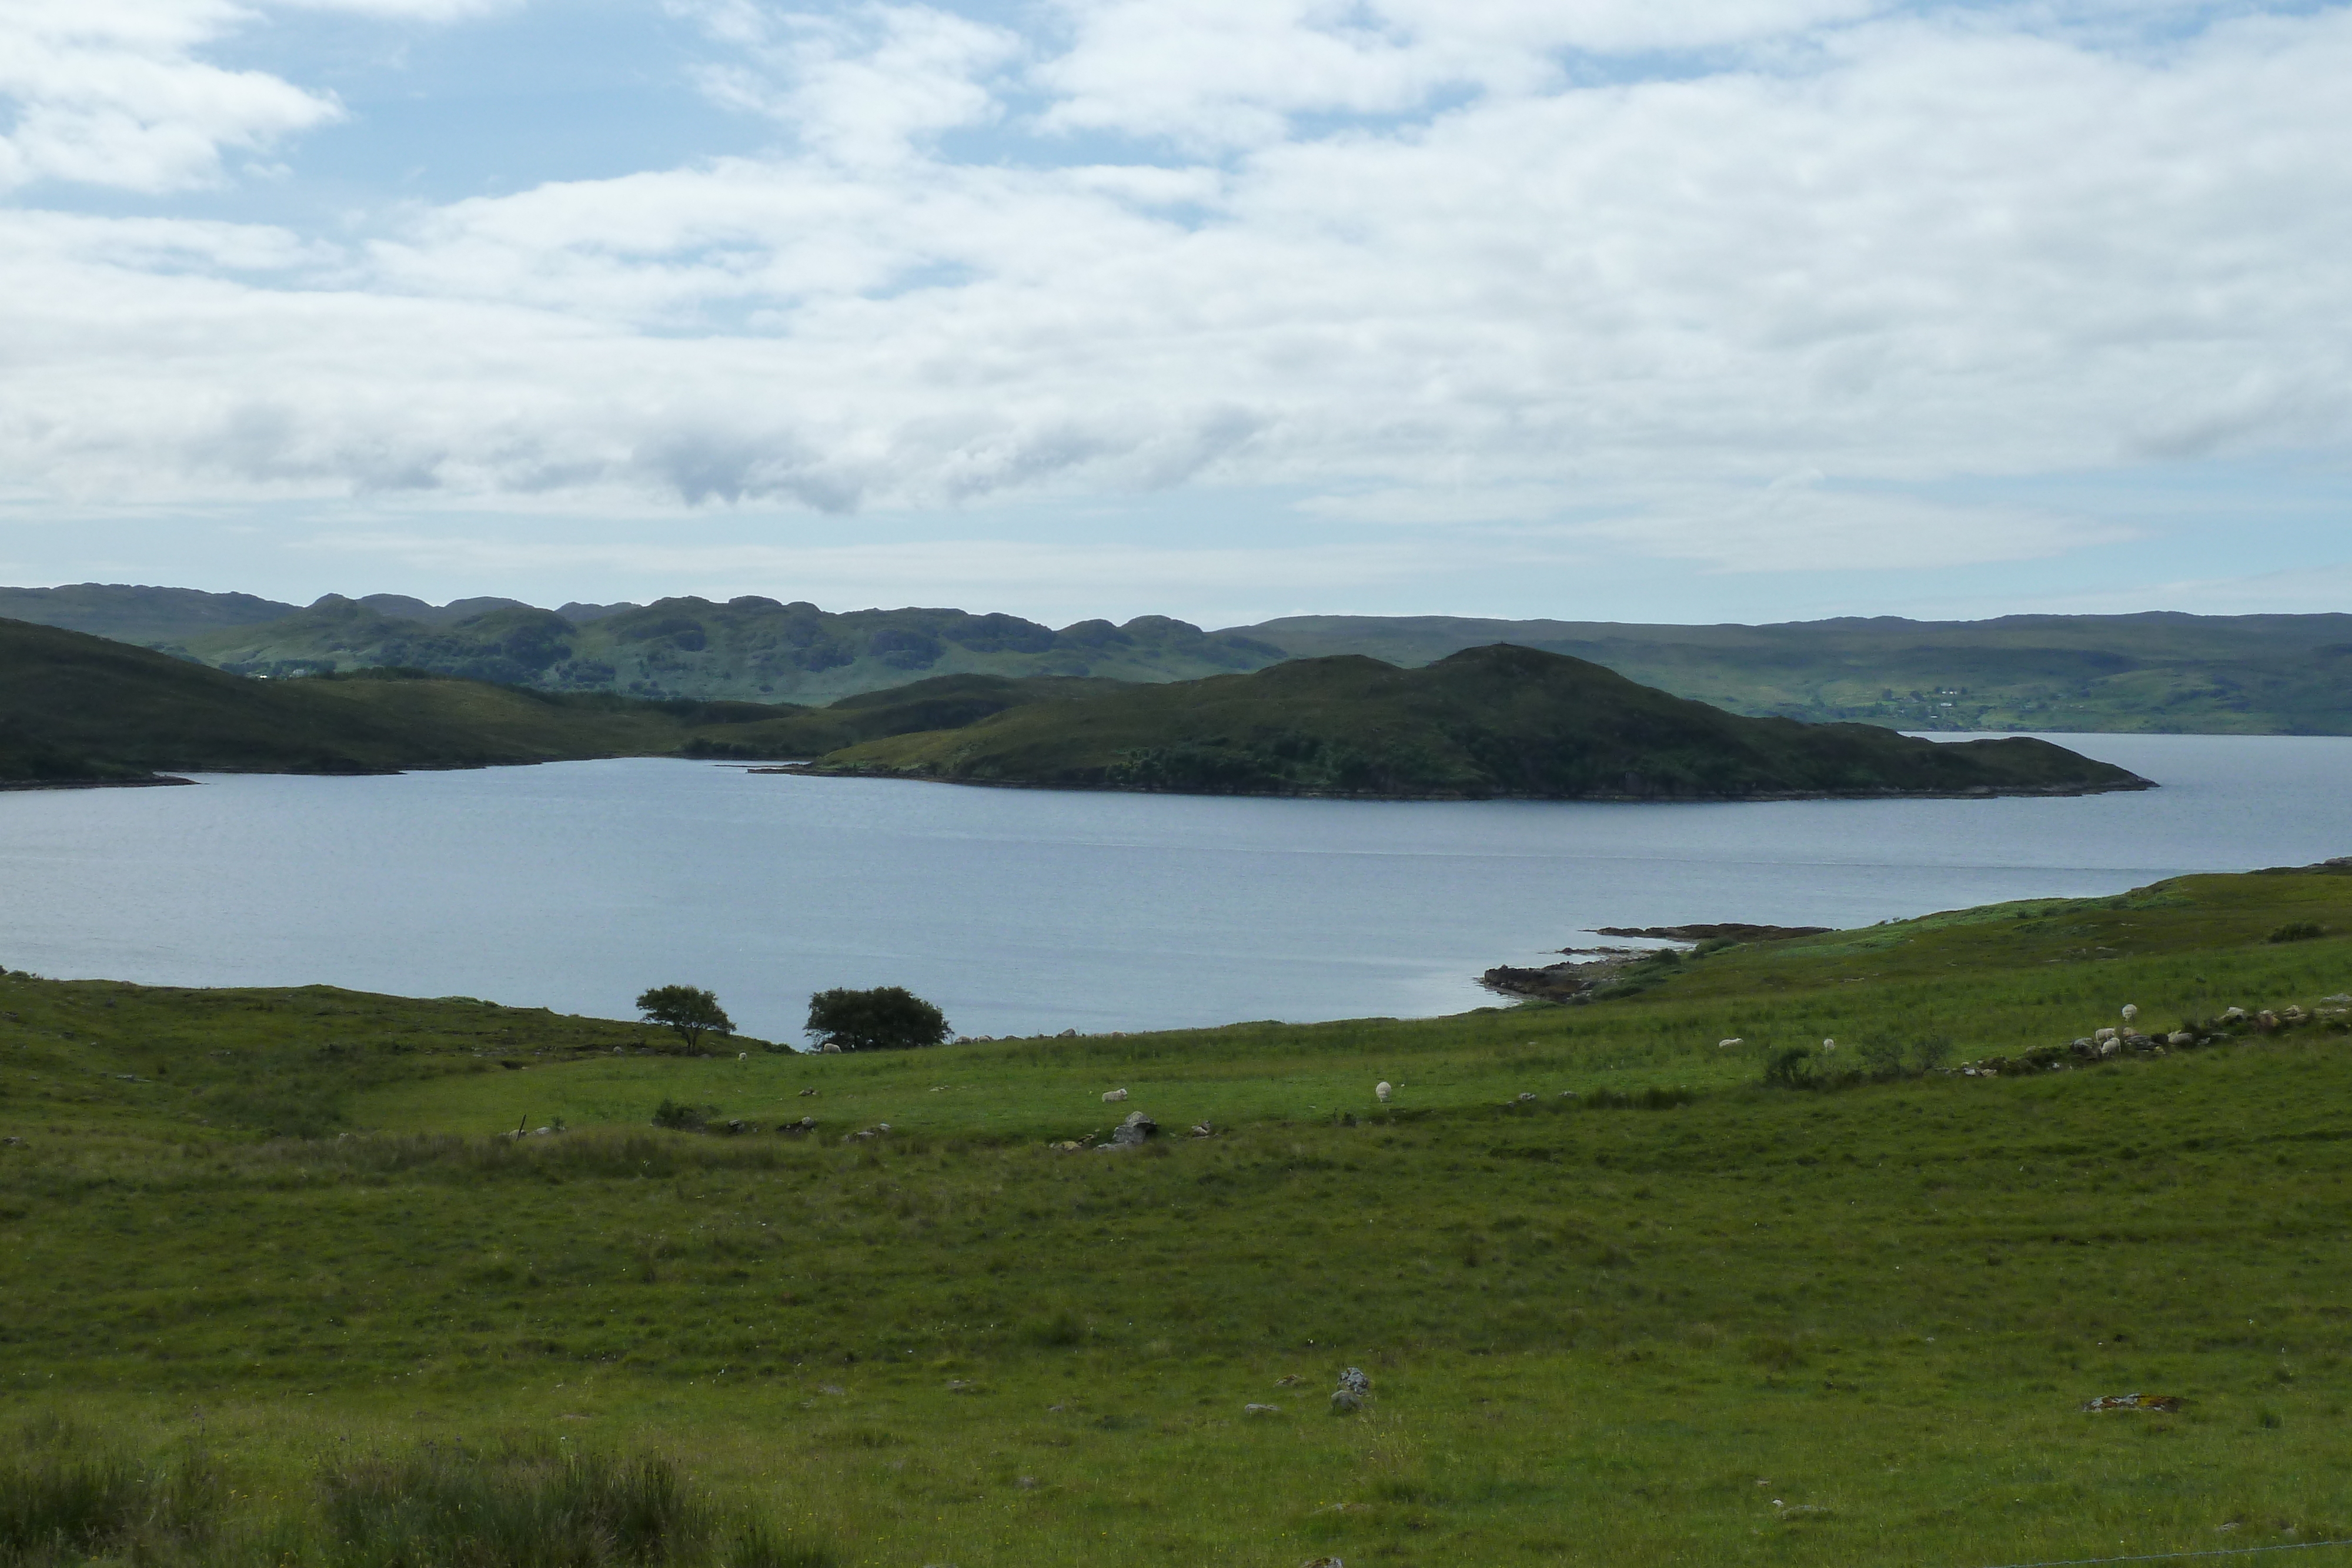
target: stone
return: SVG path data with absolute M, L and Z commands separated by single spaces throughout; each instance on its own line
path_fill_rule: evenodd
M 1276 1405 L 1261 1403 L 1246 1403 L 1244 1407 L 1244 1413 L 1248 1416 L 1264 1416 L 1277 1415 L 1281 1413 L 1281 1407 Z
M 1157 1134 L 1159 1130 L 1157 1123 L 1146 1112 L 1137 1111 L 1129 1113 L 1112 1133 L 1108 1142 L 1101 1146 L 1105 1148 L 1129 1148 L 1139 1146 Z
M 1517 1103 L 1531 1103 L 1537 1100 L 1538 1096 L 1532 1092 L 1523 1092 L 1517 1096 Z
M 2196 1044 L 2196 1035 L 2186 1030 L 2174 1032 L 2166 1037 L 2166 1043 L 2175 1047 L 2185 1047 Z

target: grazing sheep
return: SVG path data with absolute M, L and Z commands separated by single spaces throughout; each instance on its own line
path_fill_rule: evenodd
M 739 1052 L 738 1061 L 748 1061 L 748 1051 L 744 1052 Z
M 2095 1032 L 2093 1038 L 2100 1043 L 2104 1044 L 2118 1039 L 2118 1031 L 2111 1028 L 2103 1028 Z
M 1833 1038 L 1824 1038 L 1822 1043 L 1822 1049 L 1826 1053 L 1833 1053 L 1837 1048 L 1837 1043 Z
M 1102 1102 L 1107 1103 L 1123 1102 L 1129 1098 L 1129 1092 L 1124 1087 L 1106 1092 L 1101 1095 Z
M 1733 1049 L 1744 1046 L 1744 1040 L 1736 1037 L 1719 1040 L 1717 1049 Z
M 1392 1092 L 1392 1086 L 1388 1081 L 1381 1081 L 1375 1084 L 1374 1092 L 1379 1102 L 1384 1104 L 1390 1102 Z
M 2136 1004 L 2126 1004 L 2121 1009 L 2121 1016 L 2123 1022 L 2123 1032 L 2134 1032 L 2134 1026 L 2139 1011 Z

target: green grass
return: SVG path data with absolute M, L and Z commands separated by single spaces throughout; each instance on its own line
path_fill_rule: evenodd
M 2347 1189 L 2352 1037 L 2330 1021 L 2200 1050 L 1990 1081 L 1929 1073 L 1811 1093 L 1759 1088 L 1765 1053 L 1787 1043 L 1949 1038 L 1960 1061 L 2060 1042 L 2109 1022 L 2126 1000 L 2153 1020 L 2322 1001 L 2352 987 L 2352 940 L 2266 941 L 2283 923 L 2352 930 L 2352 875 L 2188 877 L 2120 899 L 2038 902 L 1712 954 L 1616 1000 L 1433 1019 L 987 1043 L 871 1058 L 636 1055 L 650 1030 L 535 1012 L 326 992 L 186 992 L 13 977 L 1 983 L 0 1156 L 0 1426 L 20 1467 L 91 1455 L 115 1516 L 164 1520 L 110 1560 L 333 1563 L 337 1474 L 451 1518 L 492 1508 L 580 1515 L 572 1448 L 608 1473 L 675 1478 L 679 1563 L 827 1553 L 842 1564 L 1367 1563 L 1992 1563 L 2308 1541 L 2352 1533 Z M 660 1132 L 646 1124 L 666 1095 L 769 1124 L 814 1111 L 817 1137 Z M 1130 1155 L 1054 1150 L 1137 1107 L 1181 1135 Z M 2084 1415 L 2084 1398 L 2140 1390 L 2184 1396 L 2179 1414 Z M 1328 1415 L 1332 1379 L 1353 1364 L 1375 1381 L 1368 1415 Z M 170 1475 L 204 1506 L 139 1511 Z M 562 1116 L 571 1131 L 514 1141 L 492 1134 Z M 1646 1087 L 1693 1089 L 1687 1104 L 1638 1109 Z M 315 1137 L 265 1136 L 294 1109 Z

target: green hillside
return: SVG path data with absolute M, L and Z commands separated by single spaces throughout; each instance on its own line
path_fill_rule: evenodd
M 2352 875 L 2337 868 L 2181 879 L 2109 898 L 2038 901 L 1693 956 L 1591 1007 L 957 1045 L 872 1056 L 672 1056 L 656 1030 L 529 1009 L 308 989 L 208 991 L 0 977 L 0 1552 L 14 1563 L 146 1563 L 194 1568 L 541 1562 L 817 1568 L 1134 1568 L 1170 1563 L 1946 1568 L 2286 1546 L 2316 1562 L 2352 1530 L 2352 1253 L 2342 1239 L 2352 1192 Z M 2068 1051 L 2131 1002 L 2160 1033 L 2108 1060 Z M 664 1100 L 716 1107 L 739 1135 L 649 1126 Z M 1092 1148 L 1131 1109 L 1162 1129 L 1138 1152 Z M 1352 1365 L 1370 1376 L 1365 1406 L 1335 1413 L 1334 1384 Z M 2164 1406 L 2097 1412 L 2087 1402 L 2134 1393 Z
M 2024 737 L 1941 745 L 1862 725 L 1806 726 L 1784 719 L 1748 719 L 1639 685 L 1602 667 L 1559 654 L 1500 645 L 1465 651 L 1414 671 L 1354 654 L 1297 661 L 1251 674 L 1122 689 L 1105 695 L 1028 704 L 954 729 L 860 743 L 820 758 L 819 771 L 924 777 L 966 782 L 1229 793 L 1619 799 L 1738 799 L 1798 796 L 2064 792 L 2148 787 L 2129 772 Z
M 1500 641 L 1588 659 L 1646 685 L 1746 715 L 1862 722 L 1905 729 L 2352 734 L 2352 615 L 2027 615 L 1943 623 L 1879 616 L 1762 625 L 1675 625 L 1446 617 L 1297 616 L 1212 632 L 1159 616 L 1050 628 L 1015 617 L 933 609 L 835 612 L 755 597 L 535 609 L 508 599 L 471 598 L 436 606 L 404 595 L 328 596 L 304 610 L 240 594 L 84 583 L 58 589 L 0 589 L 0 614 L 182 652 L 239 673 L 280 676 L 394 665 L 552 691 L 606 691 L 645 697 L 820 703 L 919 678 L 967 673 L 1166 682 L 1262 668 L 1287 658 L 1360 653 L 1408 668 Z
M 268 681 L 244 678 L 123 643 L 72 632 L 0 620 L 0 779 L 22 782 L 123 781 L 169 771 L 372 772 L 408 768 L 467 767 L 677 750 L 693 729 L 746 716 L 771 718 L 773 709 L 748 705 L 631 703 L 607 696 L 559 697 L 459 680 L 407 677 L 394 671 L 361 678 Z
M 207 663 L 238 673 L 285 675 L 394 664 L 550 691 L 607 691 L 644 697 L 733 698 L 815 704 L 923 678 L 964 674 L 1166 681 L 1264 665 L 1283 657 L 1276 648 L 1160 617 L 1139 617 L 1120 627 L 1097 620 L 1055 630 L 1007 615 L 919 609 L 834 613 L 750 595 L 721 604 L 693 598 L 666 600 L 574 622 L 551 611 L 505 607 L 436 623 L 389 616 L 367 603 L 331 596 L 280 620 L 186 637 L 179 646 Z
M 1922 622 L 1885 616 L 1765 625 L 1676 626 L 1425 617 L 1299 616 L 1233 630 L 1301 657 L 1357 652 L 1406 666 L 1428 664 L 1466 647 L 1504 641 L 1592 660 L 1640 682 L 1742 714 L 1870 723 L 1905 729 L 2352 734 L 2352 614 L 2200 616 L 2167 612 L 2113 616 L 2013 616 L 1970 622 Z

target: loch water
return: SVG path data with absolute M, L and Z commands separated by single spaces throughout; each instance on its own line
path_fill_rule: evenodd
M 1475 977 L 1493 964 L 1538 964 L 1601 926 L 1728 921 L 1845 926 L 2011 898 L 2107 894 L 2183 872 L 2304 863 L 2352 852 L 2352 738 L 2063 735 L 2051 738 L 2159 781 L 2158 790 L 2076 798 L 1681 805 L 1290 800 L 1026 790 L 767 775 L 699 762 L 635 759 L 373 778 L 204 776 L 196 788 L 0 792 L 0 965 L 53 976 L 198 985 L 328 984 L 415 996 L 458 995 L 618 1018 L 645 986 L 677 982 L 713 988 L 747 1033 L 795 1041 L 812 989 L 898 983 L 940 1003 L 959 1031 L 990 1035 L 1453 1012 L 1495 1001 Z

